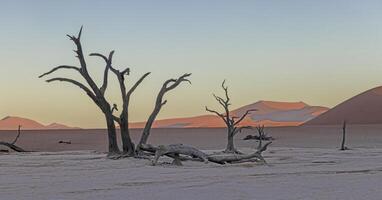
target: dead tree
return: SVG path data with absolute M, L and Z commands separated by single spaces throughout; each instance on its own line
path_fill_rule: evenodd
M 17 152 L 29 152 L 27 151 L 22 148 L 15 145 L 19 138 L 21 134 L 21 127 L 19 124 L 18 129 L 18 134 L 15 139 L 11 142 L 6 142 L 0 141 L 0 145 L 5 146 Z
M 121 112 L 119 116 L 113 116 L 114 120 L 119 124 L 120 128 L 121 137 L 122 143 L 123 153 L 128 156 L 134 156 L 135 152 L 135 146 L 130 136 L 129 127 L 129 113 L 128 113 L 130 101 L 131 96 L 136 89 L 144 80 L 151 72 L 145 73 L 128 91 L 125 84 L 125 76 L 130 75 L 130 70 L 131 69 L 127 68 L 121 71 L 113 67 L 110 57 L 111 56 L 107 57 L 99 53 L 93 53 L 89 56 L 97 56 L 103 59 L 110 70 L 114 73 L 117 78 L 119 84 L 122 101 L 122 108 Z M 112 108 L 112 114 L 114 111 L 118 111 L 117 105 L 115 103 Z
M 262 141 L 265 135 L 264 130 L 265 126 L 264 125 L 260 126 L 260 125 L 256 127 L 258 133 L 259 141 L 257 149 L 261 149 L 262 145 Z
M 342 136 L 341 149 L 339 150 L 344 151 L 349 149 L 345 146 L 346 132 L 346 128 L 347 124 L 346 119 L 343 123 L 342 132 Z
M 146 144 L 149 137 L 152 126 L 155 120 L 161 109 L 167 102 L 167 100 L 163 100 L 164 97 L 166 93 L 174 89 L 179 86 L 182 82 L 187 82 L 191 83 L 189 79 L 187 78 L 192 75 L 188 73 L 181 76 L 177 79 L 170 79 L 164 82 L 157 96 L 154 108 L 146 123 L 141 137 L 138 146 L 137 151 L 139 152 L 142 145 Z
M 58 81 L 72 84 L 82 89 L 99 108 L 103 113 L 106 121 L 108 133 L 108 149 L 111 154 L 120 152 L 117 143 L 116 133 L 116 129 L 114 121 L 114 117 L 112 113 L 112 108 L 111 106 L 105 97 L 105 92 L 107 88 L 108 84 L 108 73 L 110 69 L 112 62 L 112 58 L 115 51 L 111 51 L 108 57 L 108 61 L 105 67 L 102 86 L 99 88 L 93 79 L 88 72 L 87 65 L 84 55 L 81 42 L 82 26 L 77 37 L 75 36 L 67 35 L 74 43 L 76 47 L 76 50 L 74 50 L 79 61 L 80 67 L 65 65 L 60 65 L 47 72 L 38 77 L 41 78 L 61 69 L 70 69 L 78 72 L 86 82 L 88 86 L 80 82 L 73 79 L 59 77 L 46 80 L 46 82 L 54 82 Z
M 219 164 L 228 164 L 226 163 L 233 164 L 237 163 L 261 161 L 266 163 L 265 159 L 263 158 L 262 154 L 272 142 L 269 142 L 255 152 L 250 154 L 233 155 L 231 154 L 215 154 L 209 155 L 191 146 L 180 144 L 162 145 L 158 147 L 150 147 L 151 149 L 155 149 L 155 156 L 151 164 L 156 165 L 160 157 L 165 155 L 174 159 L 172 164 L 180 166 L 182 160 L 190 160 L 196 161 L 207 162 L 211 162 Z M 189 156 L 188 157 L 181 157 L 181 155 Z
M 225 93 L 225 97 L 224 99 L 214 94 L 213 95 L 218 102 L 224 109 L 224 114 L 219 113 L 218 111 L 212 110 L 207 107 L 206 106 L 206 111 L 213 113 L 222 119 L 226 125 L 227 128 L 228 138 L 227 146 L 224 152 L 227 153 L 241 153 L 235 148 L 234 143 L 234 136 L 238 133 L 244 128 L 249 128 L 247 127 L 239 127 L 241 122 L 253 111 L 256 111 L 256 109 L 251 109 L 246 111 L 241 117 L 233 116 L 230 115 L 229 107 L 231 106 L 230 99 L 228 93 L 228 88 L 225 84 L 225 80 L 224 80 L 221 86 L 223 89 Z

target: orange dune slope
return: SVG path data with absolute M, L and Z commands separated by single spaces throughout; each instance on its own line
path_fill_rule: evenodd
M 307 122 L 303 125 L 331 125 L 342 124 L 344 120 L 351 124 L 382 124 L 382 86 L 380 86 L 369 90 L 353 97 L 336 106 L 330 110 L 314 119 Z
M 12 116 L 8 116 L 0 120 L 0 130 L 16 130 L 20 124 L 24 130 L 43 130 L 62 129 L 78 129 L 80 128 L 70 127 L 62 124 L 54 123 L 50 124 L 46 126 L 36 121 L 30 119 L 19 117 Z
M 230 111 L 232 115 L 240 116 L 250 109 L 258 109 L 249 115 L 240 125 L 246 125 L 255 126 L 259 125 L 272 126 L 297 126 L 327 111 L 328 108 L 317 106 L 310 106 L 302 102 L 286 102 L 265 101 L 261 101 Z M 203 115 L 194 117 L 157 120 L 152 127 L 157 128 L 198 128 L 221 127 L 225 126 L 224 122 L 219 117 L 212 115 Z M 136 123 L 131 123 L 131 128 L 142 128 L 146 124 L 143 122 Z

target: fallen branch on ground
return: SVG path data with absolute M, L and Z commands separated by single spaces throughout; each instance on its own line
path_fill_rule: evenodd
M 71 144 L 71 141 L 62 141 L 62 140 L 57 143 L 61 144 Z
M 209 155 L 191 146 L 181 144 L 161 145 L 157 147 L 150 145 L 146 145 L 140 150 L 151 152 L 155 152 L 154 160 L 153 158 L 152 163 L 155 166 L 161 156 L 167 156 L 174 159 L 173 164 L 176 165 L 182 165 L 181 162 L 182 161 L 188 160 L 205 162 L 211 162 L 223 165 L 227 163 L 232 164 L 236 163 L 260 161 L 266 163 L 264 158 L 263 158 L 262 154 L 272 142 L 269 142 L 262 147 L 262 148 L 251 154 L 215 154 Z
M 21 126 L 19 126 L 18 129 L 18 134 L 14 140 L 12 140 L 14 141 L 9 143 L 9 142 L 0 141 L 0 145 L 5 146 L 17 152 L 28 152 L 22 148 L 15 145 L 21 134 Z

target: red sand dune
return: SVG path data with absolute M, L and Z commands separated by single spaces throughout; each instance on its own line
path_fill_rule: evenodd
M 81 129 L 77 127 L 71 127 L 63 124 L 57 123 L 52 123 L 50 124 L 46 126 L 45 125 L 45 129 L 57 129 L 61 130 L 66 129 Z
M 258 111 L 251 113 L 240 125 L 256 126 L 258 125 L 273 126 L 297 126 L 307 121 L 328 110 L 328 108 L 316 106 L 310 106 L 302 102 L 284 102 L 264 101 L 260 101 L 253 104 L 248 105 L 232 111 L 232 115 L 239 116 L 243 114 L 249 109 L 257 109 Z M 223 121 L 219 117 L 212 115 L 204 115 L 200 116 L 185 118 L 181 118 L 158 120 L 154 123 L 153 127 L 158 128 L 184 128 L 207 127 L 224 127 L 225 125 Z M 146 124 L 143 122 L 139 122 L 137 123 L 132 123 L 131 128 L 142 128 Z
M 0 120 L 0 129 L 3 130 L 15 130 L 17 129 L 19 125 L 21 125 L 23 129 L 30 129 L 28 130 L 37 129 L 43 129 L 46 127 L 40 123 L 36 122 L 36 121 L 24 118 L 8 116 Z
M 80 129 L 78 128 L 70 127 L 62 124 L 54 123 L 51 124 L 46 126 L 36 121 L 30 119 L 18 117 L 10 116 L 8 116 L 0 120 L 0 130 L 16 130 L 20 124 L 24 130 L 36 130 L 65 129 Z
M 382 86 L 380 86 L 367 91 L 360 94 L 347 100 L 340 104 L 323 114 L 305 123 L 304 125 L 329 125 L 342 124 L 344 120 L 352 124 L 382 124 Z

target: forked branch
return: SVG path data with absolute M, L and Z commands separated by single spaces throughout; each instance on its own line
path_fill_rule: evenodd
M 99 53 L 91 53 L 90 56 L 96 56 L 102 58 L 105 62 L 106 64 L 104 72 L 103 83 L 101 87 L 100 88 L 101 93 L 104 95 L 107 88 L 108 82 L 108 74 L 110 69 L 112 65 L 112 59 L 114 54 L 114 50 L 110 52 L 108 57 L 105 56 Z

